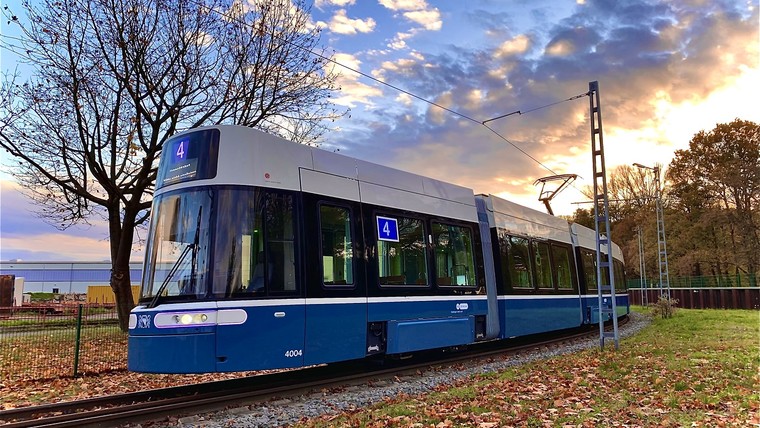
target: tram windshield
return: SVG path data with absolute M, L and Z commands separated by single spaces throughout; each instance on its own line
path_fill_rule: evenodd
M 146 257 L 145 271 L 143 277 L 142 298 L 150 298 L 154 306 L 161 297 L 183 296 L 194 298 L 203 297 L 206 293 L 206 283 L 208 275 L 210 248 L 210 218 L 212 210 L 212 193 L 208 191 L 193 191 L 183 193 L 157 197 L 154 203 L 153 212 L 154 217 Z
M 291 194 L 266 189 L 234 187 L 208 187 L 200 189 L 186 190 L 159 195 L 155 197 L 140 300 L 152 307 L 163 301 L 188 301 L 205 298 L 242 298 L 290 295 L 297 293 L 295 258 L 295 224 L 293 198 Z

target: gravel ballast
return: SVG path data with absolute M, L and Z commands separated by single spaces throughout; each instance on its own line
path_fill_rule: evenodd
M 402 395 L 416 395 L 425 394 L 442 385 L 453 384 L 461 379 L 483 373 L 496 372 L 515 366 L 538 360 L 576 352 L 599 346 L 599 337 L 594 337 L 589 339 L 557 347 L 543 348 L 522 352 L 518 355 L 503 359 L 499 358 L 494 361 L 486 361 L 470 367 L 447 367 L 424 371 L 415 376 L 407 376 L 394 382 L 382 381 L 369 383 L 363 386 L 353 386 L 339 389 L 336 393 L 317 391 L 306 395 L 220 411 L 212 413 L 179 418 L 176 422 L 149 425 L 157 427 L 262 427 L 285 426 L 296 423 L 303 418 L 313 418 L 328 414 L 335 414 L 345 411 L 363 408 L 381 402 L 387 398 Z M 619 334 L 621 339 L 635 334 L 650 323 L 650 317 L 637 313 L 631 313 L 629 322 L 619 327 Z

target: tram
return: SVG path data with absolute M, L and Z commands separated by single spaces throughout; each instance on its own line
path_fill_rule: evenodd
M 171 373 L 227 372 L 296 367 L 381 356 L 403 356 L 416 352 L 571 328 L 598 321 L 594 260 L 590 266 L 584 257 L 594 251 L 594 231 L 490 195 L 478 195 L 464 187 L 288 141 L 251 128 L 236 126 L 215 126 L 187 131 L 167 140 L 159 165 L 139 301 L 129 317 L 128 369 L 140 372 Z M 616 294 L 618 317 L 629 313 L 627 294 Z M 613 244 L 612 258 L 622 270 L 622 252 Z

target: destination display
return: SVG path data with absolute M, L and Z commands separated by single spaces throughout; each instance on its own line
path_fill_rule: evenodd
M 183 135 L 169 140 L 165 144 L 158 173 L 157 188 L 172 184 L 194 180 L 215 178 L 217 171 L 219 136 L 220 131 L 214 128 Z

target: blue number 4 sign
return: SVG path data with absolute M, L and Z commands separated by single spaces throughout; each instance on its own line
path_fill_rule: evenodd
M 386 241 L 399 242 L 398 222 L 397 219 L 379 216 L 376 217 L 377 223 L 378 239 L 382 241 Z
M 189 141 L 190 140 L 181 140 L 177 146 L 174 153 L 174 158 L 175 162 L 183 160 L 187 158 L 187 152 Z

